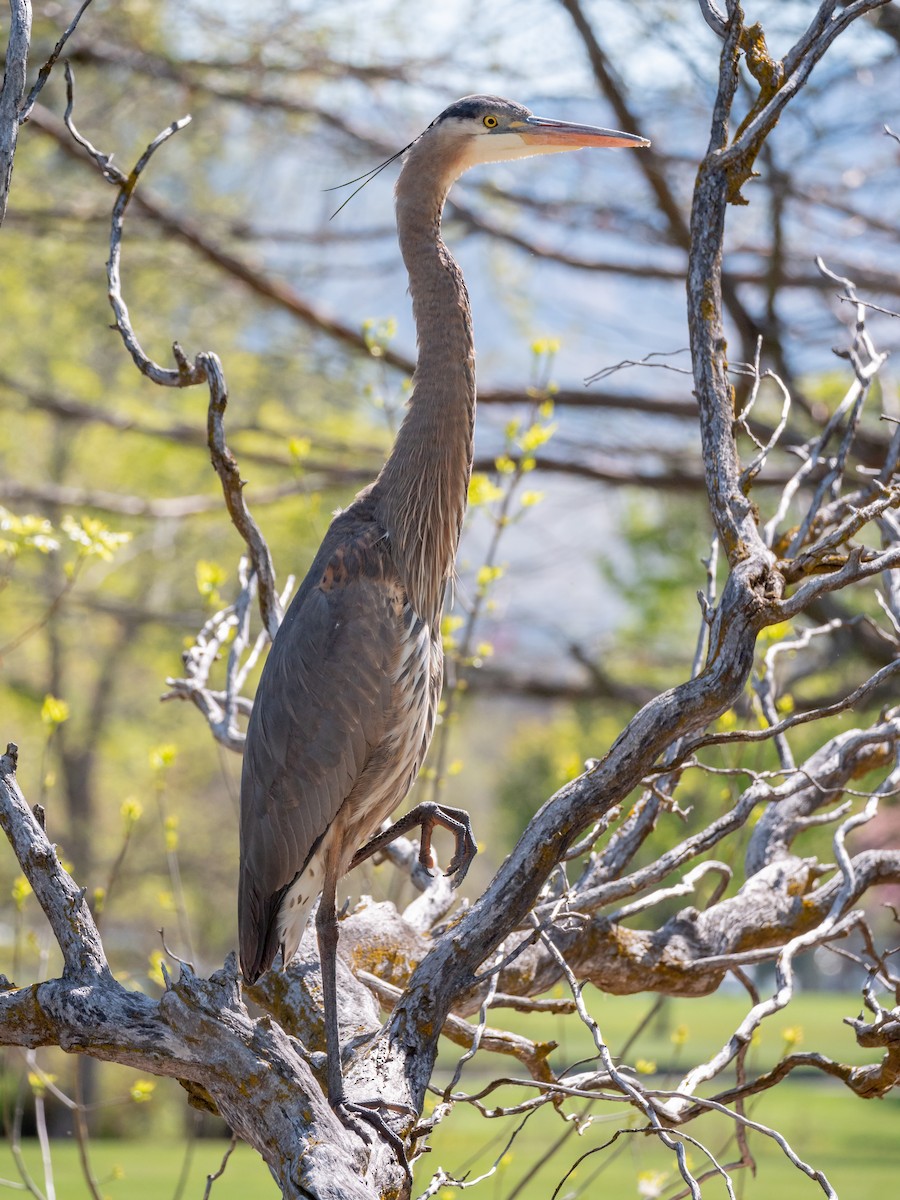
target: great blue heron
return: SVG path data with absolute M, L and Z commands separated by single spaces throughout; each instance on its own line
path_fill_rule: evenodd
M 452 103 L 406 150 L 396 189 L 397 228 L 417 327 L 418 357 L 408 411 L 381 474 L 333 522 L 281 625 L 263 670 L 247 732 L 241 791 L 240 954 L 244 979 L 251 984 L 271 965 L 279 947 L 286 965 L 296 952 L 314 899 L 322 892 L 316 921 L 323 987 L 329 1100 L 337 1107 L 344 1103 L 336 1001 L 336 886 L 341 876 L 401 832 L 422 825 L 421 861 L 430 866 L 430 838 L 435 823 L 449 827 L 457 838 L 448 873 L 460 880 L 476 850 L 464 812 L 423 804 L 385 833 L 374 834 L 410 791 L 431 741 L 442 680 L 441 614 L 465 512 L 472 457 L 476 390 L 471 316 L 464 280 L 441 237 L 441 214 L 449 188 L 462 173 L 476 164 L 588 147 L 635 147 L 649 144 L 639 136 L 535 117 L 528 109 L 504 99 L 478 95 Z

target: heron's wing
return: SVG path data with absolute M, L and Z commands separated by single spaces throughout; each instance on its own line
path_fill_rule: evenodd
M 277 948 L 275 918 L 283 892 L 301 872 L 365 767 L 369 755 L 382 742 L 391 705 L 392 681 L 400 655 L 401 614 L 404 597 L 377 527 L 339 518 L 333 524 L 276 637 L 261 678 L 247 734 L 241 789 L 241 868 L 239 906 L 241 959 L 245 977 L 252 980 L 270 965 Z

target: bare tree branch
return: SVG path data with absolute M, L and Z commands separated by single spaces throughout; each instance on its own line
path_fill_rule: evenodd
M 8 984 L 0 994 L 0 1026 L 6 1043 L 30 1047 L 50 1045 L 181 1079 L 197 1103 L 217 1109 L 233 1129 L 260 1152 L 278 1178 L 285 1197 L 296 1200 L 313 1195 L 335 1200 L 364 1200 L 378 1194 L 367 1184 L 362 1143 L 339 1122 L 323 1097 L 300 1046 L 269 1021 L 252 1021 L 241 1002 L 233 957 L 210 981 L 200 980 L 184 966 L 178 983 L 170 984 L 159 1002 L 125 989 L 111 976 L 99 936 L 83 895 L 60 865 L 52 847 L 28 808 L 15 781 L 16 750 L 11 746 L 0 760 L 0 820 L 65 955 L 63 978 L 20 989 Z M 270 1111 L 262 1125 L 252 1115 L 257 1103 Z M 247 1081 L 254 1079 L 255 1106 L 246 1105 Z
M 754 329 L 748 363 L 728 367 L 722 306 L 742 321 L 745 341 L 752 323 L 721 273 L 725 220 L 776 118 L 840 31 L 879 2 L 825 3 L 781 64 L 770 59 L 760 28 L 747 26 L 735 0 L 726 9 L 702 1 L 701 13 L 722 43 L 718 94 L 688 227 L 662 174 L 651 185 L 675 242 L 689 247 L 688 296 L 694 383 L 704 459 L 702 478 L 660 452 L 659 468 L 628 476 L 692 482 L 707 489 L 716 532 L 682 682 L 658 694 L 619 689 L 618 696 L 640 707 L 614 743 L 542 806 L 479 900 L 454 912 L 446 881 L 416 873 L 414 845 L 392 847 L 392 861 L 422 892 L 401 914 L 392 904 L 363 903 L 342 920 L 338 991 L 346 1089 L 354 1102 L 377 1099 L 391 1135 L 365 1141 L 335 1118 L 322 1093 L 322 1046 L 321 982 L 312 929 L 286 970 L 269 973 L 247 994 L 267 1015 L 253 1020 L 244 1006 L 232 958 L 208 981 L 186 968 L 158 1001 L 124 989 L 112 975 L 85 898 L 63 869 L 16 785 L 14 747 L 0 762 L 0 819 L 63 951 L 63 976 L 26 987 L 0 987 L 1 1040 L 24 1046 L 54 1045 L 181 1079 L 194 1103 L 215 1109 L 264 1156 L 287 1197 L 409 1197 L 407 1160 L 457 1102 L 476 1105 L 500 1086 L 496 1078 L 475 1096 L 459 1089 L 464 1064 L 479 1051 L 495 1050 L 519 1059 L 530 1073 L 527 1098 L 496 1112 L 523 1113 L 575 1099 L 628 1105 L 639 1122 L 632 1131 L 659 1140 L 675 1157 L 686 1195 L 698 1197 L 703 1180 L 718 1176 L 733 1197 L 729 1172 L 753 1161 L 739 1131 L 739 1163 L 727 1164 L 682 1128 L 707 1108 L 774 1138 L 794 1165 L 833 1195 L 829 1181 L 795 1153 L 781 1134 L 747 1118 L 741 1103 L 805 1064 L 840 1079 L 860 1096 L 883 1095 L 900 1077 L 900 1015 L 883 1004 L 884 989 L 900 987 L 859 906 L 872 888 L 900 882 L 900 850 L 848 848 L 848 840 L 900 786 L 898 710 L 866 719 L 860 709 L 896 679 L 900 622 L 900 492 L 896 485 L 900 428 L 888 439 L 864 433 L 875 378 L 884 360 L 869 336 L 862 302 L 844 360 L 850 383 L 844 402 L 815 436 L 787 434 L 794 396 L 788 375 L 766 372 Z M 266 542 L 244 506 L 240 472 L 223 434 L 227 390 L 218 358 L 174 349 L 175 368 L 164 368 L 145 356 L 131 325 L 118 274 L 123 222 L 132 202 L 214 262 L 272 298 L 281 293 L 245 263 L 135 188 L 152 153 L 179 125 L 164 131 L 126 176 L 71 123 L 71 86 L 68 126 L 84 157 L 118 188 L 110 243 L 109 290 L 119 333 L 141 373 L 162 386 L 208 385 L 207 441 L 231 517 L 247 547 L 236 598 L 206 621 L 185 657 L 184 678 L 170 681 L 172 695 L 193 701 L 222 745 L 239 750 L 248 674 L 278 624 L 280 603 Z M 750 999 L 734 1032 L 707 1062 L 685 1064 L 678 1089 L 656 1091 L 611 1053 L 588 1003 L 587 981 L 610 993 L 700 996 L 716 990 L 730 971 L 745 983 Z M 840 942 L 870 976 L 862 993 L 871 1017 L 852 1022 L 859 1044 L 873 1051 L 873 1062 L 851 1068 L 821 1056 L 788 1055 L 771 1071 L 749 1079 L 744 1054 L 754 1031 L 793 1001 L 795 960 L 803 953 Z M 878 613 L 865 582 L 882 575 L 881 616 L 867 618 L 882 654 L 878 668 L 832 703 L 778 717 L 793 678 L 808 679 L 816 649 L 863 627 L 853 614 L 812 615 L 822 598 L 853 586 L 860 612 Z M 561 981 L 570 992 L 563 1005 L 588 1028 L 600 1064 L 556 1077 L 550 1046 L 486 1024 L 500 1007 L 548 1008 L 543 993 Z M 685 779 L 717 791 L 723 774 L 739 793 L 672 840 L 662 854 L 640 856 L 654 827 L 685 818 Z M 609 100 L 631 128 L 636 123 L 579 4 L 565 2 Z M 466 1048 L 432 1115 L 421 1118 L 441 1034 Z M 704 749 L 771 740 L 779 751 L 769 771 L 724 762 Z M 597 479 L 623 477 L 623 464 L 588 454 L 569 462 L 546 459 L 536 465 Z M 831 864 L 794 852 L 796 838 L 813 826 L 832 827 Z M 839 731 L 823 722 L 817 749 L 802 751 L 794 730 L 857 709 L 857 728 Z M 744 120 L 731 134 L 741 55 L 759 89 Z M 288 295 L 295 315 L 359 348 L 360 338 Z M 761 384 L 769 375 L 782 409 L 770 427 L 759 419 Z M 760 632 L 796 616 L 799 626 L 761 654 L 755 645 Z M 748 967 L 774 961 L 777 981 L 770 995 L 750 982 Z M 750 488 L 780 486 L 766 529 Z M 734 706 L 742 723 L 762 712 L 766 728 L 721 728 L 712 724 Z M 645 408 L 687 417 L 694 404 L 646 398 Z M 759 811 L 742 864 L 725 840 L 748 829 Z M 250 616 L 258 587 L 264 628 L 255 633 Z M 695 1092 L 724 1079 L 728 1087 L 707 1100 Z M 714 553 L 721 541 L 727 574 L 720 586 Z M 227 652 L 223 680 L 212 680 L 214 662 Z M 801 455 L 800 470 L 781 469 L 789 453 Z M 736 412 L 734 379 L 749 393 Z M 687 1144 L 705 1156 L 699 1167 L 688 1162 Z M 613 691 L 599 668 L 590 685 Z M 425 1196 L 450 1177 L 439 1170 Z
M 146 188 L 135 196 L 135 206 L 157 222 L 161 229 L 189 245 L 203 257 L 240 280 L 256 293 L 286 309 L 312 327 L 335 338 L 353 348 L 368 354 L 369 350 L 361 332 L 329 317 L 303 298 L 286 282 L 267 275 L 236 255 L 219 246 L 195 223 L 179 215 L 161 199 Z M 31 124 L 51 136 L 64 151 L 81 162 L 86 161 L 83 152 L 74 146 L 62 123 L 38 104 L 32 115 Z M 384 360 L 411 375 L 415 364 L 387 347 L 384 352 Z

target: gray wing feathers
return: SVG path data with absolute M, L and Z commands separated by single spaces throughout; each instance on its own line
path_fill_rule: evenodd
M 384 553 L 366 537 L 350 548 L 340 545 L 327 552 L 327 541 L 294 601 L 275 640 L 261 678 L 247 734 L 241 788 L 241 869 L 239 907 L 241 959 L 245 977 L 253 979 L 269 966 L 276 951 L 275 917 L 282 892 L 298 876 L 364 769 L 371 752 L 382 740 L 391 703 L 391 678 L 399 658 L 401 629 L 389 580 L 384 577 Z

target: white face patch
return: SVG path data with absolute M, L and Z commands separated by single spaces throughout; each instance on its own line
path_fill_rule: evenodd
M 546 152 L 546 148 L 526 142 L 516 131 L 493 132 L 480 130 L 471 135 L 464 156 L 467 167 L 485 163 L 514 160 L 533 156 Z

